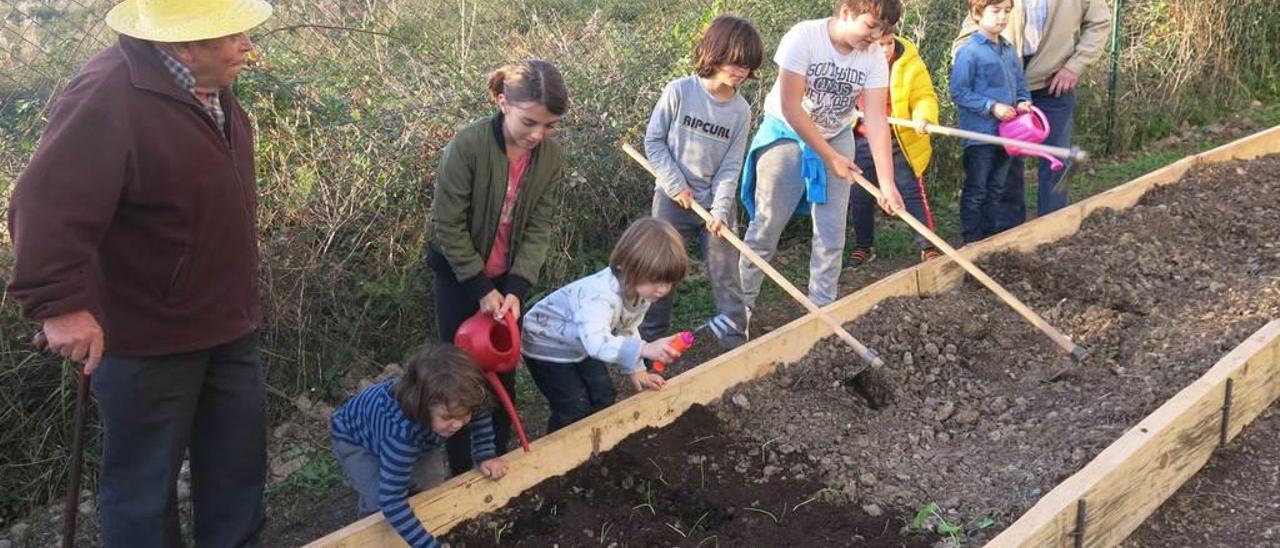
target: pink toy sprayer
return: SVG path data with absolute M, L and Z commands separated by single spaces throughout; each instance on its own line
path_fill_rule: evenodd
M 678 336 L 672 341 L 672 345 L 677 351 L 682 353 L 692 347 L 695 340 L 694 332 L 689 331 L 685 331 L 678 334 Z M 665 372 L 667 364 L 661 361 L 654 361 L 652 367 L 654 372 L 661 374 Z
M 1010 121 L 999 123 L 998 132 L 1001 137 L 1037 144 L 1041 144 L 1048 137 L 1050 130 L 1050 125 L 1044 113 L 1033 105 L 1029 112 L 1020 114 Z M 1012 145 L 1005 145 L 1005 149 L 1010 155 L 1023 156 L 1032 156 L 1044 158 L 1051 162 L 1051 170 L 1056 171 L 1063 169 L 1063 164 L 1058 158 L 1043 152 L 1038 152 L 1022 149 Z
M 674 349 L 681 353 L 691 348 L 698 333 L 708 330 L 718 337 L 724 338 L 727 334 L 736 332 L 740 329 L 734 321 L 725 315 L 718 315 L 692 331 L 681 332 L 672 342 Z M 660 361 L 653 361 L 653 371 L 660 374 L 666 370 L 667 364 Z

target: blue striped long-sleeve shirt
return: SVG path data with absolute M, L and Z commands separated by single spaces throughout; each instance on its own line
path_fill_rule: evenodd
M 412 512 L 407 502 L 408 492 L 413 468 L 418 459 L 429 450 L 444 444 L 446 438 L 437 434 L 427 426 L 418 424 L 404 413 L 391 391 L 397 379 L 393 378 L 365 389 L 343 405 L 334 413 L 331 423 L 331 436 L 348 443 L 361 446 L 377 455 L 380 461 L 379 478 L 379 506 L 385 517 L 406 543 L 415 548 L 438 548 L 439 544 Z M 473 461 L 480 463 L 496 456 L 491 414 L 485 412 L 475 415 L 470 423 Z

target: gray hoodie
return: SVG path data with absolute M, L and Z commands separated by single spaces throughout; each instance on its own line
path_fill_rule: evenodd
M 673 198 L 687 187 L 692 189 L 695 200 L 722 221 L 729 222 L 746 150 L 751 124 L 750 105 L 739 94 L 727 101 L 718 100 L 706 90 L 698 76 L 692 75 L 669 82 L 655 106 L 645 135 L 645 154 L 658 173 L 656 186 Z

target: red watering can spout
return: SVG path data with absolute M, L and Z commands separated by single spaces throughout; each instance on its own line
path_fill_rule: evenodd
M 512 402 L 496 374 L 511 372 L 516 369 L 520 354 L 520 336 L 515 316 L 509 312 L 504 320 L 505 324 L 498 322 L 489 314 L 481 311 L 461 323 L 455 335 L 454 344 L 465 352 L 474 361 L 484 374 L 511 419 L 524 452 L 530 452 L 527 437 Z
M 521 422 L 516 412 L 514 405 L 502 384 L 496 373 L 485 373 L 486 380 L 488 380 L 502 404 L 516 429 L 517 436 L 522 448 L 525 453 L 529 453 L 530 449 L 526 434 L 524 430 Z

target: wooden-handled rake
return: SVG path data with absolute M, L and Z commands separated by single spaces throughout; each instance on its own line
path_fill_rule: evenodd
M 836 335 L 856 352 L 866 365 L 873 367 L 881 367 L 884 363 L 874 352 L 861 343 L 838 322 L 827 314 L 766 261 L 746 245 L 743 241 L 730 231 L 726 229 L 719 234 L 732 245 L 745 257 L 759 268 L 810 313 L 815 315 L 832 329 Z M 628 144 L 623 144 L 622 149 L 650 173 L 656 176 L 655 170 L 645 157 Z M 708 211 L 696 202 L 691 202 L 691 209 L 705 222 L 710 222 L 713 218 Z

